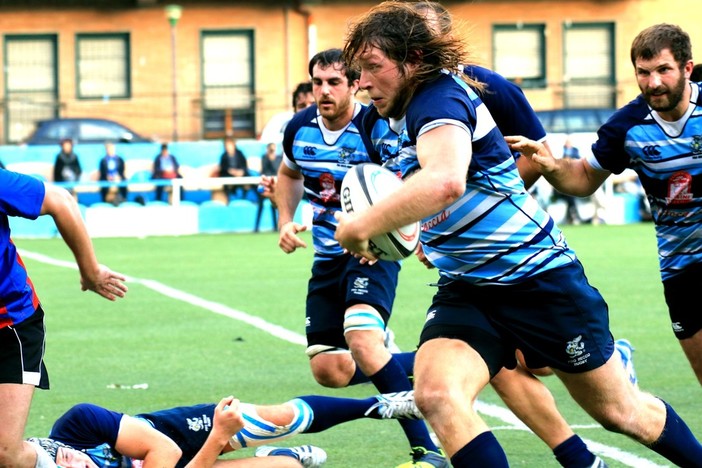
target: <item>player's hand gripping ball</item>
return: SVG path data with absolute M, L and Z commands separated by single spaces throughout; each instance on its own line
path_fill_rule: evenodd
M 381 166 L 371 163 L 364 163 L 355 166 L 347 172 L 342 182 L 341 191 L 341 202 L 343 211 L 348 213 L 361 212 L 400 188 L 403 182 L 396 174 Z M 378 258 L 384 260 L 399 260 L 410 256 L 416 249 L 419 242 L 420 232 L 420 222 L 415 222 L 392 231 L 369 239 L 369 250 Z

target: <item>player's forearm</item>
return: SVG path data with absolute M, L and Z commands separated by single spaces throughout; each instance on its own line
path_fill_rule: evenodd
M 289 222 L 293 221 L 296 210 L 303 196 L 304 190 L 302 179 L 295 179 L 288 176 L 279 174 L 276 184 L 276 190 L 275 194 L 279 215 L 279 227 Z
M 98 274 L 99 266 L 91 241 L 77 204 L 71 194 L 64 189 L 47 184 L 45 199 L 42 208 L 42 214 L 48 214 L 52 217 L 64 241 L 73 253 L 82 277 L 93 278 Z
M 584 166 L 584 160 L 563 158 L 556 160 L 552 170 L 543 172 L 544 177 L 555 189 L 564 194 L 580 197 L 584 197 L 592 195 L 602 182 L 592 178 Z

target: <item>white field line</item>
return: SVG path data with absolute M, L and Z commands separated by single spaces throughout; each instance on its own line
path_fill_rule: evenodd
M 285 341 L 304 346 L 307 338 L 302 335 L 266 321 L 260 318 L 215 302 L 209 301 L 150 279 L 141 279 L 127 276 L 127 282 L 139 284 L 163 295 L 242 322 L 259 329 Z M 590 450 L 597 454 L 635 468 L 663 468 L 667 465 L 659 465 L 648 460 L 622 450 L 583 438 Z M 475 409 L 480 413 L 500 420 L 509 425 L 492 427 L 491 430 L 530 430 L 509 409 L 476 400 Z M 22 257 L 55 266 L 77 270 L 77 265 L 73 262 L 58 260 L 41 254 L 18 249 Z M 594 425 L 572 426 L 576 428 L 598 428 L 602 426 Z

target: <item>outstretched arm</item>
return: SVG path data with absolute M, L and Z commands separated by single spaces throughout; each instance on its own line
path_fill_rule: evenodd
M 580 159 L 562 158 L 556 160 L 545 145 L 522 136 L 506 136 L 505 139 L 512 150 L 522 153 L 523 157 L 528 157 L 530 161 L 554 188 L 565 194 L 581 197 L 592 195 L 611 173 L 594 169 L 584 158 Z
M 81 275 L 81 287 L 83 291 L 90 290 L 112 301 L 119 297 L 124 297 L 128 287 L 124 283 L 125 277 L 98 263 L 92 244 L 75 198 L 66 190 L 51 184 L 45 184 L 46 191 L 40 214 L 47 214 L 52 217 L 62 237 L 74 255 Z

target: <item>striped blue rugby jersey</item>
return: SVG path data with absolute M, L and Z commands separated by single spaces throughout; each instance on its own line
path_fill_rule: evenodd
M 651 109 L 641 95 L 611 116 L 598 132 L 598 140 L 593 146 L 593 156 L 587 160 L 595 169 L 604 169 L 617 174 L 628 168 L 633 169 L 638 175 L 650 203 L 652 216 L 655 223 L 662 280 L 666 280 L 690 265 L 702 262 L 702 237 L 700 227 L 702 220 L 702 110 L 701 83 L 690 83 L 692 93 L 688 110 L 678 122 L 666 122 Z
M 284 156 L 283 161 L 289 168 L 299 171 L 304 175 L 304 187 L 305 193 L 313 209 L 313 221 L 312 234 L 315 253 L 322 256 L 335 256 L 343 254 L 343 249 L 333 237 L 338 223 L 334 217 L 334 213 L 341 210 L 340 191 L 343 178 L 349 169 L 355 165 L 370 161 L 364 136 L 360 133 L 361 123 L 367 107 L 360 103 L 355 103 L 354 117 L 347 127 L 340 131 L 329 131 L 324 126 L 316 105 L 311 106 L 295 115 L 286 128 L 283 141 Z M 388 125 L 379 121 L 379 125 Z
M 455 125 L 463 128 L 472 135 L 472 156 L 466 180 L 466 190 L 463 196 L 450 206 L 422 221 L 422 244 L 428 259 L 445 275 L 478 284 L 509 284 L 518 283 L 545 271 L 573 262 L 577 256 L 568 246 L 561 231 L 550 217 L 526 191 L 512 155 L 490 112 L 477 94 L 458 76 L 446 73 L 437 79 L 425 84 L 418 89 L 408 107 L 403 123 L 391 121 L 390 126 L 397 129 L 403 125 L 399 139 L 400 148 L 397 163 L 405 176 L 420 168 L 416 153 L 417 136 L 440 125 Z

